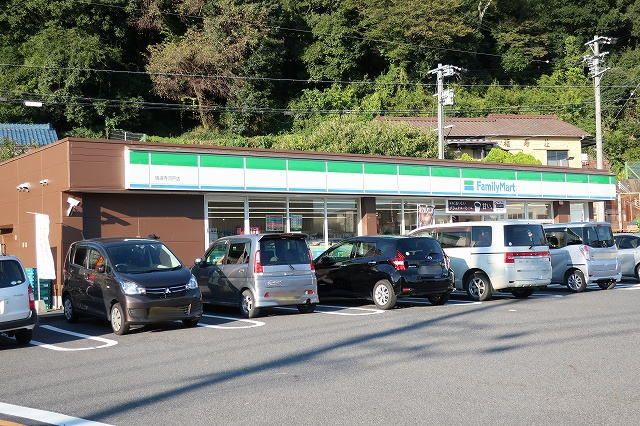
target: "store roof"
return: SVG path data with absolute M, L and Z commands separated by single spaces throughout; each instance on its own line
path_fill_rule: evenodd
M 504 114 L 490 114 L 485 118 L 445 117 L 445 126 L 453 126 L 447 130 L 447 138 L 475 137 L 488 136 L 514 136 L 533 137 L 537 136 L 548 137 L 564 137 L 589 138 L 591 135 L 579 128 L 552 115 L 526 115 Z M 402 117 L 380 116 L 377 120 L 396 122 L 405 122 L 422 128 L 437 129 L 437 117 Z
M 58 138 L 56 131 L 50 124 L 22 124 L 0 123 L 0 140 L 7 139 L 14 141 L 17 145 L 31 145 L 44 146 L 56 142 Z

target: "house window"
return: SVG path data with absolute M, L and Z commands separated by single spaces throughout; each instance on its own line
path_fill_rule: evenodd
M 552 166 L 561 166 L 568 167 L 568 150 L 548 150 L 547 153 L 547 165 Z

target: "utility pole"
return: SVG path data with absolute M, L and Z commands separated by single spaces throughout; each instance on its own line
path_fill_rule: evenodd
M 438 67 L 429 71 L 428 74 L 436 74 L 437 78 L 437 94 L 435 95 L 438 99 L 438 159 L 444 159 L 445 144 L 444 141 L 444 124 L 445 112 L 444 108 L 446 104 L 453 105 L 453 95 L 452 91 L 444 91 L 444 77 L 449 77 L 458 74 L 462 69 L 456 66 L 438 64 Z
M 600 51 L 601 44 L 612 44 L 615 39 L 596 35 L 593 40 L 588 41 L 585 45 L 590 47 L 592 51 L 592 55 L 587 55 L 582 59 L 589 65 L 590 74 L 594 83 L 595 107 L 596 137 L 596 163 L 597 169 L 604 169 L 603 156 L 602 121 L 601 106 L 601 81 L 602 75 L 610 68 L 601 68 L 604 58 L 609 53 Z M 603 222 L 605 219 L 604 202 L 596 202 L 596 219 Z

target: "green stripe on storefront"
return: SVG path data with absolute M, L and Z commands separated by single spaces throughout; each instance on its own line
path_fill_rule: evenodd
M 246 169 L 256 169 L 271 170 L 286 171 L 286 160 L 282 159 L 272 158 L 246 157 Z
M 512 180 L 516 179 L 515 171 L 511 170 L 485 169 L 477 169 L 472 168 L 468 169 L 461 169 L 463 178 L 490 179 Z
M 338 162 L 330 161 L 327 162 L 328 172 L 345 173 L 362 173 L 362 163 L 348 162 Z
M 149 164 L 149 153 L 147 152 L 130 151 L 129 156 L 129 160 L 130 164 L 147 165 Z
M 592 183 L 601 184 L 605 184 L 616 183 L 614 182 L 610 182 L 610 179 L 613 177 L 607 176 L 593 175 L 589 175 L 589 182 Z
M 562 173 L 551 173 L 543 172 L 542 175 L 542 180 L 546 182 L 565 182 L 565 175 Z
M 221 155 L 200 155 L 200 166 L 203 167 L 231 168 L 244 168 L 244 162 L 242 157 L 235 156 Z
M 292 171 L 315 172 L 326 172 L 326 164 L 324 161 L 308 160 L 296 160 L 288 160 L 288 170 Z
M 396 165 L 387 164 L 383 164 L 365 163 L 364 166 L 365 173 L 370 174 L 396 175 L 397 176 L 398 170 Z
M 437 167 L 433 166 L 435 167 L 431 167 L 431 176 L 436 177 L 450 177 L 459 178 L 460 176 L 460 170 L 459 168 L 447 167 Z
M 578 174 L 566 174 L 566 182 L 571 183 L 588 183 L 589 181 L 589 177 L 588 175 Z
M 399 174 L 407 176 L 425 176 L 423 177 L 429 176 L 429 166 L 403 165 L 399 165 Z
M 542 179 L 542 174 L 539 172 L 517 171 L 517 180 L 526 181 L 541 181 Z
M 151 165 L 170 166 L 198 167 L 198 155 L 195 154 L 177 153 L 151 152 Z

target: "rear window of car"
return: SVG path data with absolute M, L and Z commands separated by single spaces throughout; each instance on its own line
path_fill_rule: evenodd
M 594 226 L 589 226 L 570 228 L 568 229 L 581 238 L 583 244 L 587 245 L 594 248 L 606 248 L 613 247 L 615 243 L 610 226 L 602 225 L 598 225 Z
M 24 283 L 26 279 L 23 271 L 19 263 L 14 260 L 2 260 L 0 263 L 0 288 L 6 288 L 15 286 Z
M 260 261 L 263 266 L 278 265 L 309 264 L 311 261 L 308 247 L 305 240 L 298 238 L 264 238 L 260 240 L 259 248 L 260 252 Z
M 406 238 L 398 240 L 398 250 L 408 259 L 424 259 L 428 256 L 431 256 L 435 259 L 441 259 L 443 256 L 443 252 L 439 243 L 435 239 L 424 237 L 419 237 L 417 238 Z
M 547 241 L 542 226 L 535 224 L 520 224 L 516 225 L 505 225 L 504 230 L 504 242 L 505 246 L 510 247 L 514 246 L 515 247 L 547 246 Z

